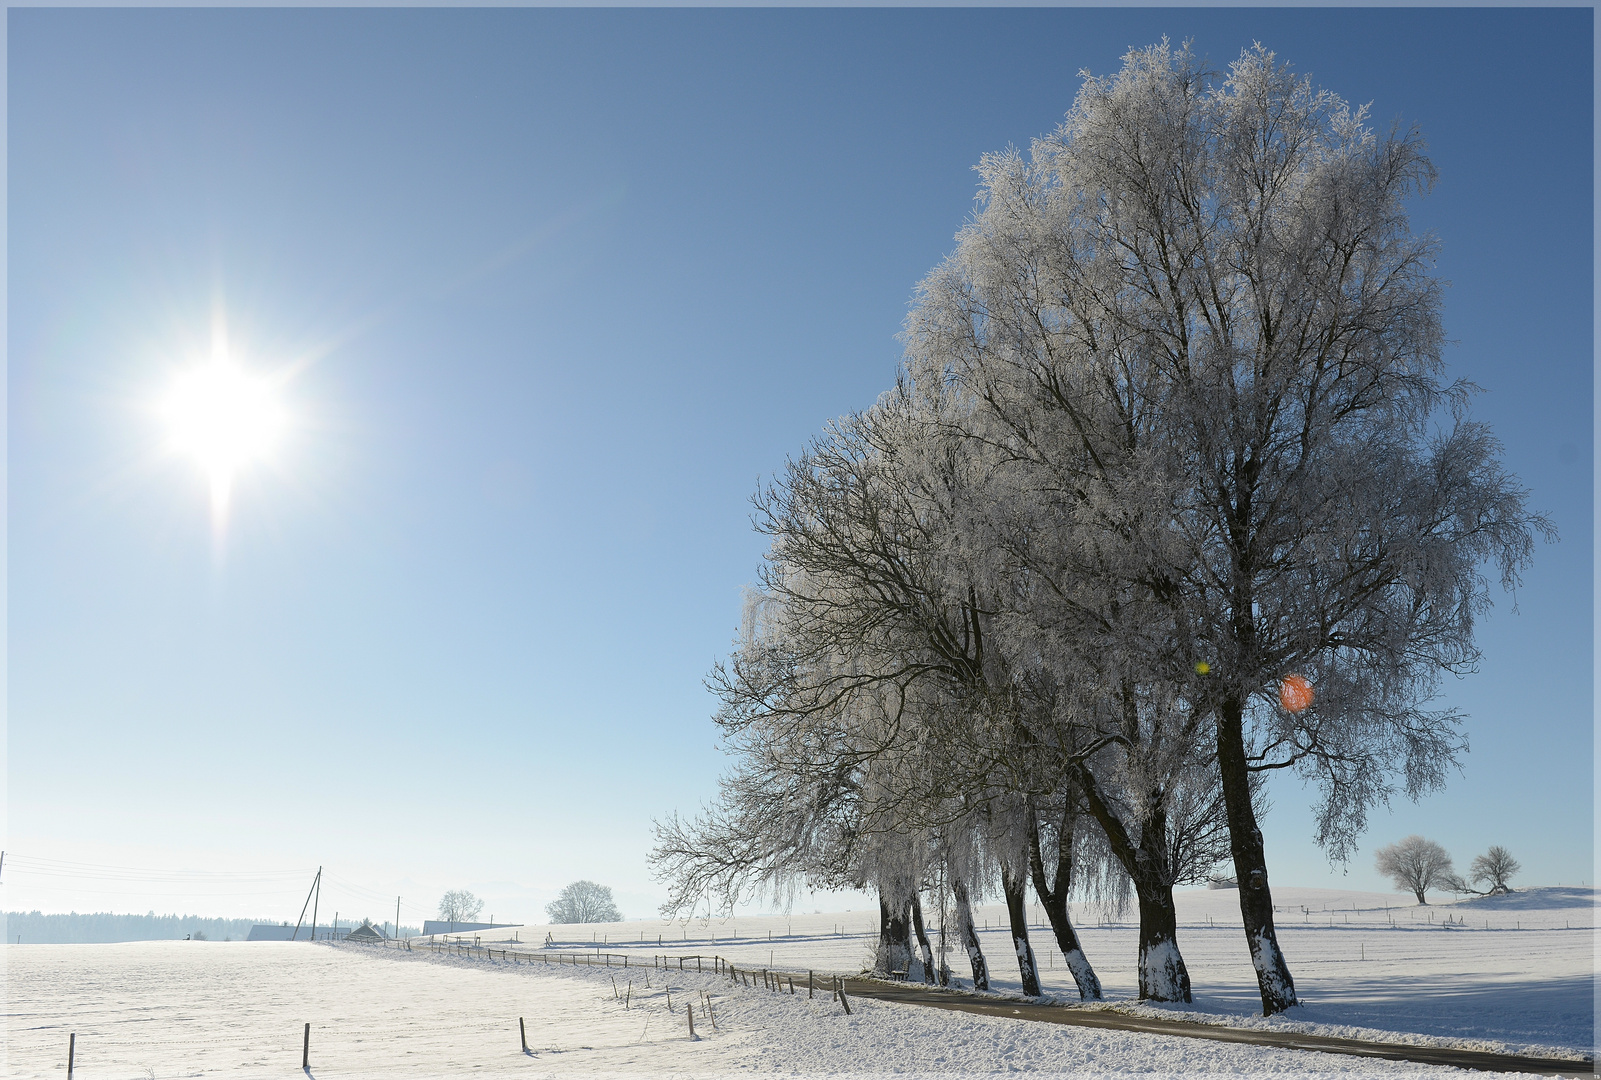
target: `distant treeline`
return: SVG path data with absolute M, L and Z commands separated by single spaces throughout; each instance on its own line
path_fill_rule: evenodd
M 73 943 L 107 943 L 128 941 L 185 939 L 224 941 L 246 939 L 253 925 L 281 920 L 225 919 L 186 915 L 92 913 L 46 914 L 37 911 L 0 913 L 5 923 L 4 942 L 28 944 Z M 338 930 L 346 932 L 360 924 L 360 920 L 339 919 Z M 327 936 L 331 925 L 325 920 L 318 920 L 318 938 Z M 416 927 L 402 926 L 402 936 L 417 936 L 421 931 Z M 385 934 L 393 936 L 392 922 L 375 922 Z M 309 941 L 309 922 L 301 929 L 301 938 Z
M 31 912 L 4 912 L 6 942 L 27 944 L 60 943 L 105 943 L 127 941 L 194 938 L 216 940 L 244 940 L 255 922 L 266 920 L 209 918 L 191 915 L 179 915 L 92 913 L 46 914 L 36 910 Z

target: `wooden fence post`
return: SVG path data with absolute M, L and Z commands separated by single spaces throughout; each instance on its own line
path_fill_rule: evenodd
M 308 1021 L 304 1028 L 303 1051 L 303 1070 L 309 1071 L 309 1044 L 310 1024 Z
M 814 993 L 814 976 L 813 971 L 809 970 L 808 973 L 808 995 L 809 999 L 813 997 Z
M 75 1033 L 69 1033 L 69 1056 L 67 1066 L 67 1074 L 68 1080 L 71 1080 L 74 1071 L 75 1055 Z
M 524 1018 L 519 1017 L 519 1025 L 522 1047 L 522 1051 L 526 1054 L 529 1052 L 526 1038 L 526 1031 Z
M 694 1041 L 697 1038 L 695 1033 L 693 1021 L 693 1009 L 692 1005 L 686 1005 L 686 1016 L 688 1024 L 689 1038 Z

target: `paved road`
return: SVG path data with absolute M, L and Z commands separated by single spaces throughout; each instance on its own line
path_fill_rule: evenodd
M 1146 1018 L 1110 1011 L 986 997 L 911 984 L 847 978 L 844 984 L 849 995 L 997 1016 L 1061 1024 L 1134 1031 L 1247 1044 L 1381 1058 L 1488 1071 L 1527 1073 L 1561 1077 L 1591 1077 L 1597 1075 L 1592 1060 L 1565 1060 L 1447 1048 L 1371 1042 L 1353 1039 L 1228 1027 L 1176 1020 Z

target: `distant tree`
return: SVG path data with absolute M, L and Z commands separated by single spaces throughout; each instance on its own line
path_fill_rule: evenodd
M 1490 848 L 1488 852 L 1475 858 L 1470 868 L 1471 879 L 1474 883 L 1489 882 L 1489 894 L 1506 894 L 1512 891 L 1507 882 L 1520 871 L 1521 867 L 1517 860 L 1503 847 L 1497 845 Z
M 611 888 L 586 880 L 582 880 L 571 883 L 563 889 L 556 900 L 546 906 L 546 911 L 552 923 L 583 923 L 620 921 L 622 917 L 613 900 Z
M 438 916 L 440 920 L 451 922 L 471 922 L 482 912 L 483 901 L 467 890 L 450 890 L 441 897 Z
M 1420 905 L 1426 905 L 1425 892 L 1431 888 L 1447 886 L 1456 878 L 1449 853 L 1436 843 L 1416 834 L 1376 850 L 1376 867 L 1382 873 L 1391 877 L 1398 889 L 1414 892 Z

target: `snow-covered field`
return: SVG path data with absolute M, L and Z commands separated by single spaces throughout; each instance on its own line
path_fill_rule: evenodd
M 858 999 L 851 1017 L 821 994 L 817 1000 L 734 986 L 719 976 L 672 972 L 666 980 L 647 969 L 565 968 L 453 958 L 364 947 L 283 943 L 143 942 L 118 945 L 7 946 L 5 1076 L 63 1077 L 69 1031 L 78 1033 L 75 1077 L 279 1075 L 299 1070 L 303 1024 L 311 1022 L 311 1077 L 394 1075 L 728 1072 L 757 1070 L 807 1074 L 896 1072 L 981 1073 L 1024 1071 L 1052 1073 L 1433 1075 L 1444 1070 L 1372 1060 L 1033 1023 Z M 1285 947 L 1308 1004 L 1291 1023 L 1359 1026 L 1521 1047 L 1530 1044 L 1588 1051 L 1591 1039 L 1591 890 L 1531 891 L 1489 902 L 1435 907 L 1433 927 L 1388 896 L 1282 890 L 1277 899 L 1302 917 L 1299 924 L 1282 912 Z M 872 913 L 749 918 L 678 929 L 674 951 L 716 952 L 741 963 L 849 971 L 862 967 Z M 1232 892 L 1194 892 L 1181 895 L 1182 941 L 1198 995 L 1197 1012 L 1248 1015 L 1252 981 L 1240 942 Z M 1084 934 L 1093 958 L 1114 997 L 1133 997 L 1133 929 L 1088 925 Z M 645 960 L 673 943 L 636 923 L 564 929 L 569 940 L 593 936 Z M 984 941 L 997 969 L 1005 968 L 1001 936 L 993 929 Z M 538 944 L 550 928 L 529 928 L 504 935 Z M 1057 989 L 1071 986 L 1058 960 L 1044 971 Z M 700 1008 L 700 993 L 710 993 L 717 1026 L 712 1030 Z M 690 1040 L 684 1006 L 695 1005 L 698 1040 Z M 521 1054 L 517 1018 L 525 1018 L 531 1054 Z M 1447 914 L 1465 919 L 1461 929 L 1443 929 L 1438 921 Z M 612 980 L 631 1000 L 615 999 Z
M 1399 894 L 1285 887 L 1274 890 L 1280 938 L 1304 1004 L 1292 1016 L 1264 1020 L 1242 930 L 1237 894 L 1231 890 L 1182 890 L 1174 894 L 1180 922 L 1179 942 L 1190 973 L 1196 1003 L 1189 1007 L 1137 1006 L 1135 912 L 1114 925 L 1098 925 L 1095 910 L 1075 905 L 1072 916 L 1109 999 L 1146 1014 L 1228 1017 L 1229 1022 L 1326 1034 L 1429 1042 L 1511 1052 L 1589 1052 L 1594 1043 L 1596 889 L 1538 888 L 1454 903 L 1437 899 L 1424 909 Z M 633 922 L 578 927 L 536 926 L 494 932 L 494 939 L 543 942 L 548 932 L 562 945 L 604 944 L 607 949 L 717 953 L 739 964 L 847 972 L 867 967 L 876 938 L 877 911 L 699 921 L 665 928 Z M 975 913 L 990 928 L 980 933 L 996 990 L 1021 991 L 1002 907 L 992 905 Z M 1046 991 L 1076 1002 L 1078 993 L 1043 921 L 1030 929 Z M 953 973 L 965 977 L 964 959 L 952 953 Z

